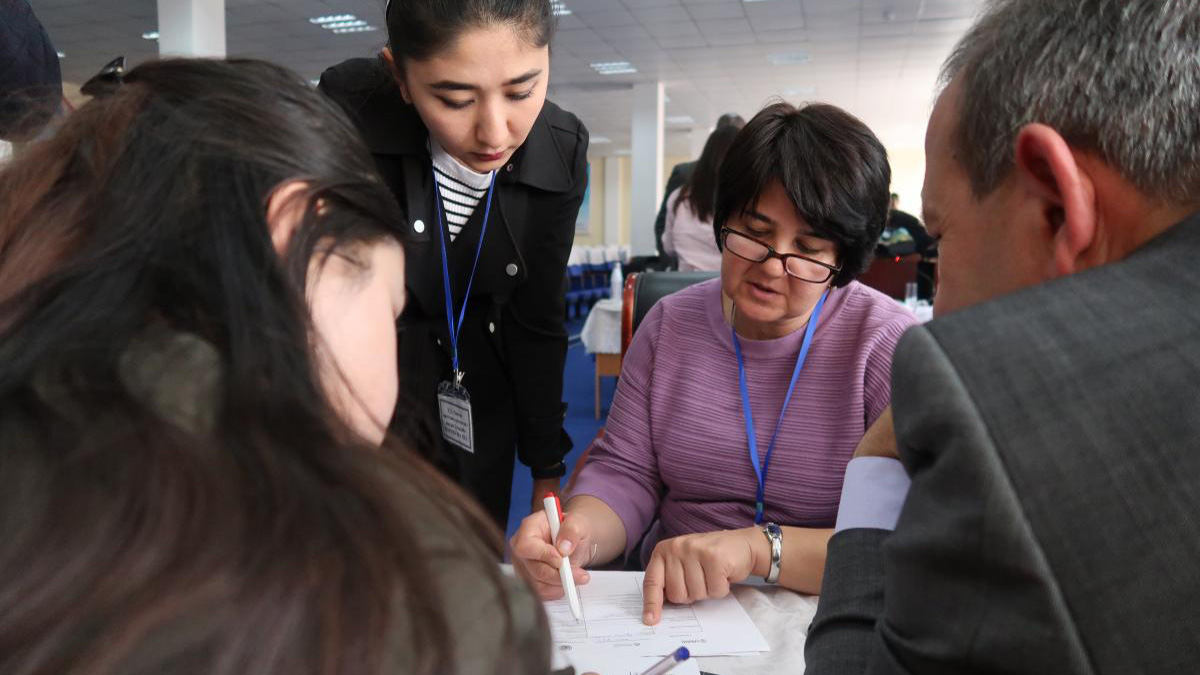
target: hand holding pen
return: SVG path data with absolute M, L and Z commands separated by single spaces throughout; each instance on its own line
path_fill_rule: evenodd
M 521 571 L 542 599 L 553 600 L 564 597 L 564 588 L 560 568 L 562 559 L 569 554 L 572 580 L 576 584 L 586 584 L 591 577 L 582 567 L 590 559 L 585 550 L 572 550 L 574 541 L 588 541 L 587 536 L 581 534 L 571 513 L 567 513 L 560 519 L 558 536 L 551 532 L 549 512 L 545 509 L 543 501 L 543 508 L 524 519 L 520 528 L 510 541 L 514 567 Z M 587 548 L 586 543 L 579 548 Z
M 580 600 L 574 581 L 572 568 L 569 556 L 563 556 L 559 561 L 560 579 L 573 616 L 578 621 L 583 618 Z M 552 544 L 558 546 L 560 527 L 564 515 L 561 506 L 560 500 L 556 494 L 548 493 L 543 500 L 544 509 L 550 530 Z

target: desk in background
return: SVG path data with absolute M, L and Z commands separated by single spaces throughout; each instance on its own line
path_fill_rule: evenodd
M 595 419 L 601 418 L 600 399 L 600 377 L 617 377 L 620 373 L 622 359 L 621 352 L 621 322 L 622 302 L 621 298 L 608 298 L 598 302 L 591 308 L 580 336 L 586 352 L 595 356 Z

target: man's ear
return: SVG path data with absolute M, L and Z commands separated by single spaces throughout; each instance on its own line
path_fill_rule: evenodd
M 403 99 L 407 104 L 412 104 L 412 100 L 401 68 L 398 67 L 393 53 L 389 46 L 385 46 L 380 53 L 395 81 L 399 89 Z
M 281 258 L 285 255 L 295 231 L 303 220 L 307 204 L 306 194 L 309 184 L 300 180 L 290 180 L 279 184 L 272 192 L 267 201 L 266 218 L 274 248 Z
M 1015 169 L 1021 185 L 1033 199 L 1039 200 L 1052 246 L 1053 269 L 1049 271 L 1052 277 L 1066 276 L 1085 268 L 1080 263 L 1084 253 L 1095 243 L 1099 227 L 1093 180 L 1084 167 L 1078 163 L 1071 148 L 1058 132 L 1044 124 L 1031 124 L 1022 128 L 1018 133 L 1015 145 Z

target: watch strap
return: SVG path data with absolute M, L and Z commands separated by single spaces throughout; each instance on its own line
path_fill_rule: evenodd
M 768 540 L 771 554 L 768 574 L 764 577 L 764 581 L 769 584 L 777 584 L 780 576 L 781 568 L 782 546 L 782 529 L 775 523 L 769 522 L 762 525 L 762 531 Z

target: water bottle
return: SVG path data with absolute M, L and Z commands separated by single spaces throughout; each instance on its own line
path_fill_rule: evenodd
M 621 264 L 618 260 L 614 266 L 611 276 L 610 282 L 611 292 L 611 297 L 620 300 L 623 293 L 624 277 Z

